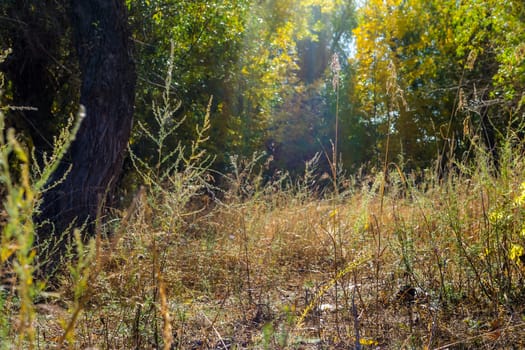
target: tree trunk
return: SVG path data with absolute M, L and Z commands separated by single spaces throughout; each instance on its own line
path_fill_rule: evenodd
M 124 0 L 71 0 L 71 23 L 82 79 L 80 102 L 85 108 L 86 113 L 76 137 L 65 159 L 52 177 L 52 181 L 57 181 L 67 175 L 60 184 L 44 194 L 40 220 L 47 220 L 49 224 L 43 224 L 39 232 L 39 244 L 49 240 L 56 250 L 47 248 L 47 258 L 43 260 L 44 267 L 56 265 L 70 234 L 66 233 L 65 240 L 58 243 L 58 239 L 74 220 L 76 227 L 88 222 L 88 232 L 93 233 L 93 221 L 102 202 L 111 191 L 120 173 L 132 124 L 136 76 L 134 63 L 131 57 L 131 45 L 127 22 L 127 15 Z M 71 165 L 71 172 L 66 172 Z

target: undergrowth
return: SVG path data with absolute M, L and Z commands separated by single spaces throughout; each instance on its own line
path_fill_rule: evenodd
M 209 109 L 191 148 L 166 149 L 164 141 L 179 125 L 172 117 L 178 106 L 169 99 L 170 73 L 162 102 L 154 108 L 157 125 L 155 134 L 140 126 L 157 148 L 157 157 L 151 164 L 129 153 L 143 184 L 128 207 L 98 229 L 95 239 L 82 243 L 78 230 L 60 287 L 51 293 L 35 276 L 35 229 L 32 220 L 45 181 L 32 180 L 30 158 L 11 130 L 0 141 L 0 179 L 5 190 L 1 248 L 3 287 L 0 296 L 0 333 L 2 348 L 141 349 L 403 349 L 474 349 L 519 348 L 525 346 L 525 294 L 523 289 L 525 266 L 525 160 L 520 135 L 507 135 L 497 167 L 493 163 L 488 152 L 474 141 L 475 162 L 458 162 L 446 177 L 436 178 L 431 171 L 419 176 L 401 173 L 402 166 L 390 167 L 368 177 L 344 178 L 339 173 L 333 183 L 347 184 L 333 192 L 322 192 L 315 186 L 324 176 L 315 172 L 319 156 L 306 164 L 304 177 L 295 181 L 283 173 L 264 183 L 262 175 L 266 160 L 262 154 L 246 160 L 232 157 L 231 173 L 222 175 L 226 184 L 221 190 L 214 186 L 209 167 L 211 160 L 202 149 L 209 130 Z

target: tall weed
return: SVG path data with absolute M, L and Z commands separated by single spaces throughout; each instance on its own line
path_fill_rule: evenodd
M 36 324 L 35 299 L 44 296 L 45 281 L 34 277 L 39 265 L 45 257 L 37 255 L 48 242 L 38 242 L 36 233 L 37 229 L 33 219 L 38 212 L 41 194 L 49 188 L 49 179 L 61 160 L 74 137 L 82 118 L 78 119 L 71 129 L 65 129 L 55 141 L 55 147 L 52 154 L 43 156 L 44 164 L 40 166 L 33 162 L 27 149 L 23 145 L 13 129 L 5 129 L 5 114 L 16 107 L 0 105 L 0 182 L 3 192 L 3 211 L 6 216 L 1 228 L 0 269 L 4 279 L 1 283 L 7 283 L 0 292 L 0 303 L 2 310 L 2 322 L 0 322 L 0 342 L 4 348 L 34 348 L 38 341 Z M 0 75 L 0 101 L 2 97 L 3 79 Z

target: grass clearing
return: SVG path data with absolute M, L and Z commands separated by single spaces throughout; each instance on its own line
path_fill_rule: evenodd
M 89 288 L 89 300 L 76 323 L 70 348 L 161 348 L 167 342 L 177 349 L 323 349 L 356 347 L 390 349 L 451 348 L 520 348 L 525 334 L 522 254 L 511 256 L 512 247 L 522 244 L 522 218 L 525 211 L 520 199 L 523 195 L 520 180 L 522 167 L 512 169 L 514 182 L 491 177 L 480 179 L 455 176 L 439 185 L 390 183 L 385 194 L 382 214 L 377 184 L 357 186 L 335 199 L 304 198 L 300 191 L 267 189 L 249 199 L 230 192 L 227 198 L 196 214 L 183 215 L 176 225 L 150 205 L 146 193 L 137 198 L 138 204 L 120 238 Z M 48 347 L 64 331 L 58 319 L 67 319 L 68 309 L 74 301 L 72 279 L 64 278 L 56 300 L 37 305 L 37 339 Z

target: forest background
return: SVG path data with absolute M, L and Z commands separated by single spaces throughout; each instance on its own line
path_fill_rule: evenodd
M 166 140 L 174 147 L 181 141 L 189 146 L 195 135 L 195 126 L 203 121 L 209 98 L 213 96 L 210 119 L 211 133 L 205 147 L 215 158 L 213 168 L 226 172 L 232 155 L 247 157 L 262 150 L 273 157 L 272 167 L 298 174 L 316 153 L 331 149 L 330 140 L 335 141 L 336 102 L 338 104 L 339 132 L 338 147 L 345 169 L 351 173 L 363 166 L 369 169 L 381 168 L 388 134 L 390 138 L 389 160 L 403 159 L 403 169 L 420 171 L 449 156 L 464 156 L 469 150 L 469 133 L 481 135 L 489 149 L 494 149 L 508 128 L 516 129 L 516 111 L 521 107 L 523 87 L 523 8 L 516 1 L 503 4 L 488 1 L 444 2 L 422 1 L 369 1 L 357 7 L 352 1 L 313 1 L 190 1 L 128 1 L 129 20 L 135 48 L 133 55 L 138 70 L 134 131 L 129 144 L 141 156 L 150 156 L 155 150 L 140 126 L 154 125 L 151 101 L 160 102 L 168 64 L 172 65 L 171 98 L 182 103 L 173 121 L 184 119 L 180 128 Z M 67 8 L 51 3 L 16 5 L 7 2 L 2 8 L 4 12 L 2 49 L 16 48 L 18 67 L 38 63 L 40 71 L 32 70 L 35 88 L 47 91 L 40 101 L 30 101 L 40 110 L 12 113 L 7 123 L 28 134 L 38 150 L 48 150 L 53 138 L 78 106 L 80 77 L 68 33 Z M 17 79 L 4 63 L 8 73 L 3 104 L 30 106 L 26 101 L 19 101 L 9 78 Z M 334 56 L 341 66 L 335 71 L 330 68 Z M 18 11 L 7 12 L 10 6 L 19 7 Z M 170 43 L 173 43 L 173 55 L 170 59 Z M 337 94 L 332 82 L 338 80 Z
M 268 184 L 285 192 L 290 184 L 305 186 L 310 200 L 331 199 L 362 185 L 380 194 L 380 217 L 387 185 L 397 178 L 387 178 L 392 168 L 406 188 L 409 177 L 421 192 L 446 183 L 453 176 L 474 178 L 472 168 L 484 154 L 485 175 L 495 181 L 505 177 L 505 169 L 520 176 L 507 178 L 508 192 L 501 187 L 497 195 L 505 194 L 504 211 L 516 214 L 510 203 L 520 200 L 521 162 L 510 161 L 509 151 L 521 160 L 525 94 L 525 7 L 521 1 L 471 0 L 460 1 L 374 0 L 357 2 L 342 0 L 234 0 L 214 1 L 126 0 L 125 9 L 132 44 L 131 53 L 136 69 L 133 125 L 112 205 L 114 212 L 135 203 L 145 184 L 151 211 L 165 216 L 177 210 L 179 232 L 196 229 L 179 210 L 193 211 L 193 206 L 204 206 L 203 198 L 227 202 L 232 192 L 241 204 L 256 196 Z M 15 175 L 12 185 L 25 186 L 22 153 L 28 153 L 39 166 L 46 166 L 46 155 L 52 154 L 62 130 L 71 129 L 81 100 L 82 73 L 75 52 L 70 6 L 58 1 L 13 0 L 0 3 L 1 101 L 6 127 L 16 130 L 16 137 L 4 140 L 18 155 L 5 156 Z M 458 267 L 467 261 L 478 287 L 459 287 L 504 301 L 513 290 L 518 301 L 516 274 L 522 277 L 519 248 L 521 225 L 517 219 L 512 226 L 515 238 L 488 244 L 495 259 L 484 258 L 481 268 L 471 262 L 470 242 L 458 244 Z M 343 248 L 340 208 L 330 201 L 329 220 L 337 220 L 338 230 L 327 234 L 333 246 L 327 268 L 336 288 L 329 302 L 338 304 L 338 287 L 352 261 Z M 254 318 L 267 316 L 262 301 L 253 301 L 248 254 L 249 238 L 245 237 L 237 256 L 246 295 L 231 295 L 249 300 L 243 307 L 244 317 L 253 310 Z M 144 326 L 148 317 L 161 320 L 170 310 L 161 300 L 165 291 L 158 274 L 167 266 L 157 267 L 157 248 L 152 248 L 153 283 L 152 302 L 160 310 L 157 316 L 135 308 L 137 322 Z M 336 308 L 334 325 L 329 337 L 319 333 L 315 339 L 333 345 L 345 341 L 365 346 L 357 330 L 340 334 L 344 323 Z M 174 340 L 149 328 L 143 334 L 130 323 L 135 339 L 111 338 L 116 344 L 144 343 L 171 344 Z M 459 298 L 453 287 L 443 280 L 444 251 L 435 250 L 439 297 Z M 166 181 L 183 196 L 169 203 L 159 189 Z M 406 262 L 406 272 L 395 272 L 398 279 L 416 286 L 413 264 Z M 263 335 L 260 343 L 284 347 L 274 323 L 271 335 Z M 313 300 L 305 296 L 303 318 L 326 291 L 317 285 Z M 492 234 L 509 229 L 498 220 L 482 214 Z M 356 328 L 355 303 L 345 293 L 350 329 Z M 400 339 L 417 329 L 411 309 Z M 376 328 L 369 337 L 385 344 L 393 340 Z M 60 343 L 74 344 L 67 321 Z M 381 234 L 383 226 L 370 220 L 366 229 Z M 154 223 L 155 230 L 174 230 L 171 223 Z M 2 264 L 17 251 L 19 244 L 2 255 Z M 431 344 L 439 339 L 432 329 L 424 342 Z M 370 262 L 375 264 L 382 253 L 378 245 Z M 177 172 L 189 176 L 179 183 L 172 179 Z M 310 179 L 304 173 L 314 164 L 316 175 Z M 86 308 L 78 295 L 73 310 Z M 501 319 L 497 307 L 486 318 Z M 492 274 L 503 265 L 506 273 L 495 278 Z M 183 332 L 179 327 L 179 347 L 184 348 Z M 19 342 L 30 341 L 37 335 L 30 333 Z M 379 291 L 375 291 L 375 307 L 379 304 Z M 14 239 L 4 234 L 3 244 Z M 27 200 L 27 187 L 19 199 Z M 79 261 L 79 274 L 86 273 Z M 482 270 L 490 277 L 487 283 Z

